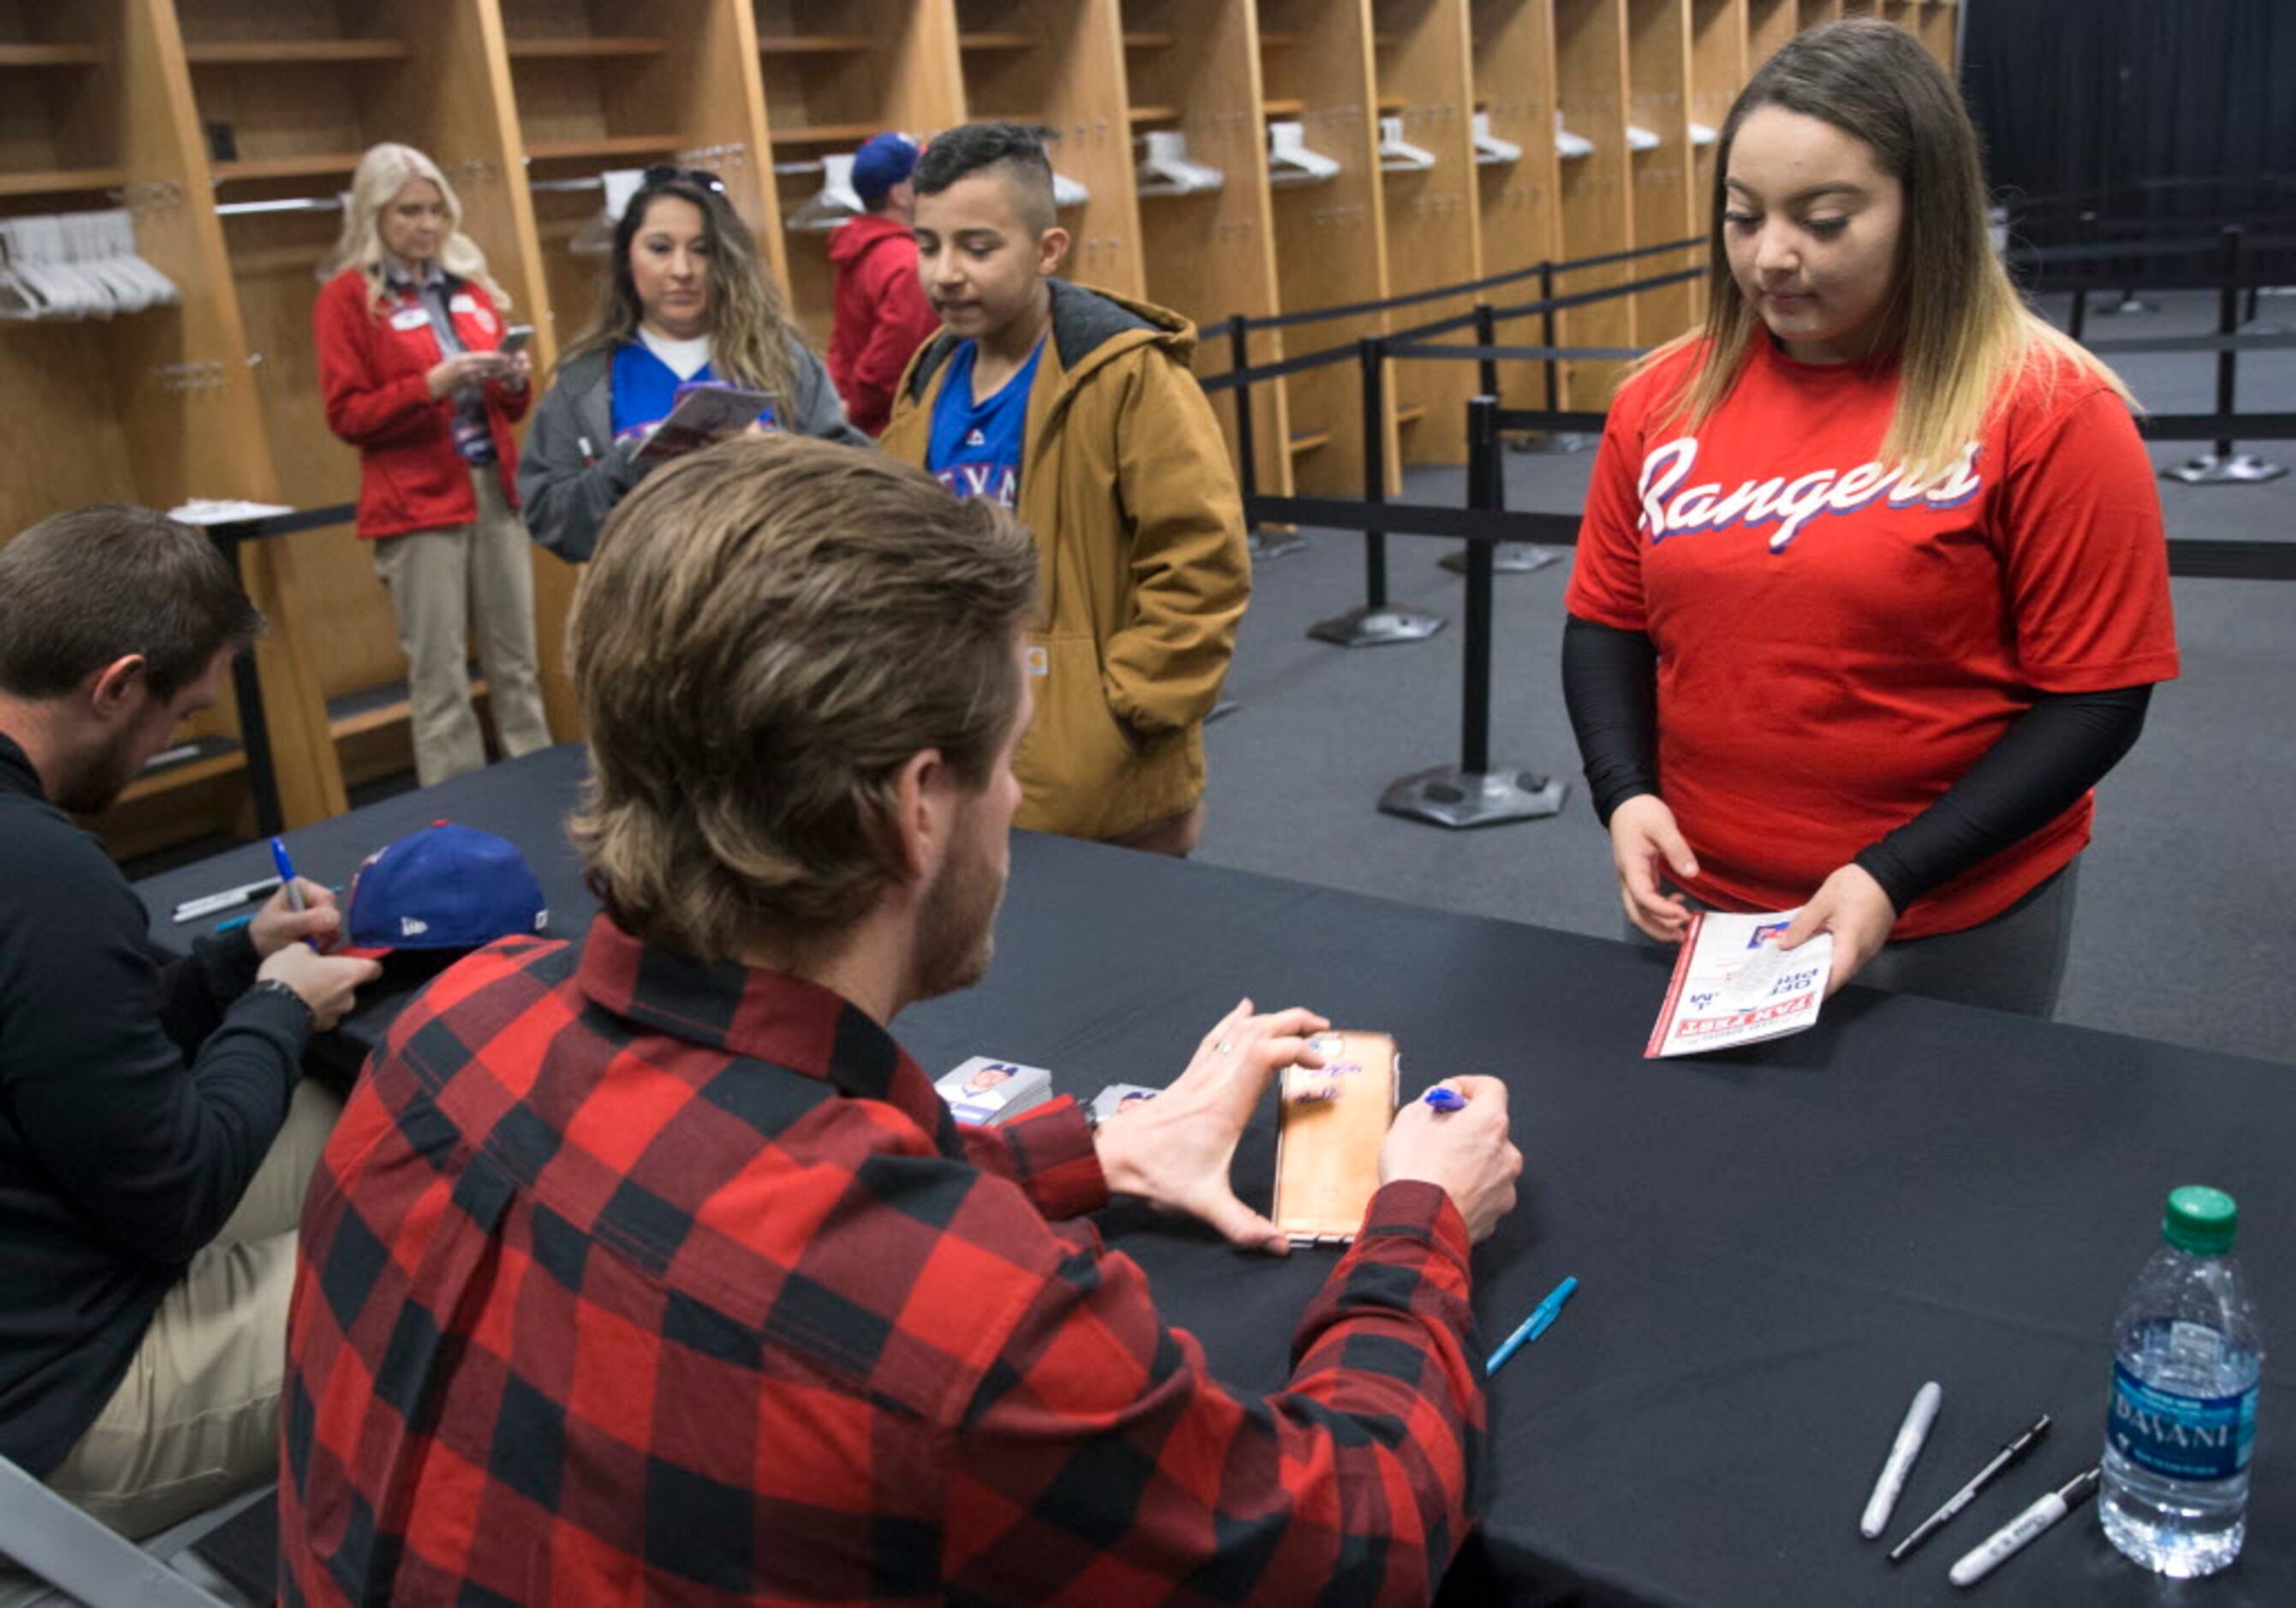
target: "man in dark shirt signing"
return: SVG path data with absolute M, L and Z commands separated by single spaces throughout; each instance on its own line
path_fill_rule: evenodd
M 202 535 L 138 507 L 97 506 L 45 519 L 0 547 L 0 1452 L 120 1530 L 145 1535 L 262 1480 L 274 1467 L 294 1222 L 338 1103 L 322 1089 L 299 1087 L 305 1041 L 341 1017 L 375 964 L 318 954 L 340 922 L 331 894 L 307 882 L 300 913 L 282 891 L 235 932 L 201 939 L 190 956 L 161 967 L 148 953 L 144 909 L 98 841 L 70 818 L 107 808 L 188 716 L 215 702 L 233 660 L 264 627 L 226 562 Z

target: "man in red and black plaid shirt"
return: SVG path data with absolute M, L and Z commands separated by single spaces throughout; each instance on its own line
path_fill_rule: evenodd
M 1270 1397 L 1222 1388 L 1193 1339 L 1161 1324 L 1140 1270 L 1081 1217 L 1119 1191 L 1204 1218 L 1238 1243 L 1281 1253 L 1283 1238 L 1228 1188 L 1228 1164 L 1250 1110 L 1324 1021 L 1305 1011 L 1230 1013 L 1161 1097 L 1093 1130 L 1066 1098 L 999 1130 L 962 1130 L 884 1026 L 907 1003 L 972 983 L 986 968 L 1018 790 L 1009 763 L 1030 708 L 1028 636 L 1037 561 L 1026 534 L 989 501 L 955 502 L 918 472 L 822 443 L 784 437 L 736 440 L 657 472 L 623 504 L 601 542 L 572 628 L 594 775 L 572 831 L 604 908 L 583 941 L 504 940 L 442 974 L 396 1021 L 336 1128 L 305 1209 L 283 1408 L 283 1595 L 288 1603 L 1411 1601 L 1426 1599 L 1465 1533 L 1484 1408 L 1469 1305 L 1469 1249 L 1512 1205 L 1520 1165 L 1496 1080 L 1455 1079 L 1467 1109 L 1445 1116 L 1414 1102 L 1396 1120 L 1362 1231 L 1299 1327 L 1291 1388 Z

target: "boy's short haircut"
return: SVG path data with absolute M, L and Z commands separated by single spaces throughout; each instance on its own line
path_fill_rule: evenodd
M 1004 121 L 969 123 L 935 135 L 918 160 L 912 179 L 914 193 L 926 197 L 945 192 L 961 179 L 991 169 L 1004 184 L 1023 219 L 1039 232 L 1057 226 L 1052 167 L 1046 145 L 1046 131 L 1039 127 Z

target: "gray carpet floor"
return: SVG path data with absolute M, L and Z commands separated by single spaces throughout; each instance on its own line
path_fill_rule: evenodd
M 1452 832 L 1378 814 L 1377 797 L 1396 778 L 1458 759 L 1464 581 L 1435 562 L 1456 543 L 1390 537 L 1390 597 L 1448 616 L 1450 628 L 1423 644 L 1350 651 L 1308 640 L 1308 624 L 1361 604 L 1364 581 L 1360 537 L 1316 532 L 1308 548 L 1261 565 L 1227 691 L 1240 706 L 1208 730 L 1211 812 L 1199 858 L 1409 901 L 1616 939 L 1623 931 L 1604 837 L 1587 805 L 1558 684 L 1565 562 L 1496 583 L 1492 760 L 1570 778 L 1570 798 L 1559 817 L 1467 832 Z M 2296 700 L 2296 582 L 2179 579 L 2173 584 L 2185 675 L 2157 693 L 2143 741 L 2100 788 L 2097 836 L 2083 862 L 2079 913 L 2060 1020 L 2177 1043 L 2296 1062 L 2296 858 L 2276 811 L 2296 791 L 2290 704 Z M 2160 487 L 2171 537 L 2296 540 L 2296 475 L 2259 486 Z M 2115 361 L 2144 405 L 2154 412 L 2207 412 L 2214 406 L 2212 356 L 2131 355 Z M 1508 454 L 1510 507 L 1576 513 L 1582 503 L 1592 454 Z M 2153 316 L 2092 319 L 2089 340 L 2199 333 L 2215 327 L 2212 295 L 2161 295 Z M 2243 412 L 2296 409 L 2296 350 L 2243 355 L 2239 406 Z M 1464 477 L 1456 469 L 1414 468 L 1402 500 L 1458 505 Z M 2296 325 L 2296 298 L 2265 298 L 2256 326 Z M 2184 462 L 2203 447 L 2178 442 L 2152 449 L 2161 466 Z M 2296 464 L 2296 443 L 2265 443 L 2258 455 Z M 1320 1010 L 1345 1012 L 1345 1001 L 1312 1001 Z

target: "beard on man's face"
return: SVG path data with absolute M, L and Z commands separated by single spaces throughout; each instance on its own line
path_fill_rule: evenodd
M 946 864 L 926 895 L 920 911 L 915 967 L 917 998 L 930 998 L 969 988 L 985 977 L 994 953 L 994 923 L 1005 885 L 1002 868 L 985 857 L 976 861 L 957 857 Z
M 70 766 L 55 779 L 53 802 L 67 812 L 83 816 L 99 815 L 111 808 L 142 771 L 144 761 L 135 731 L 116 732 L 104 744 Z

